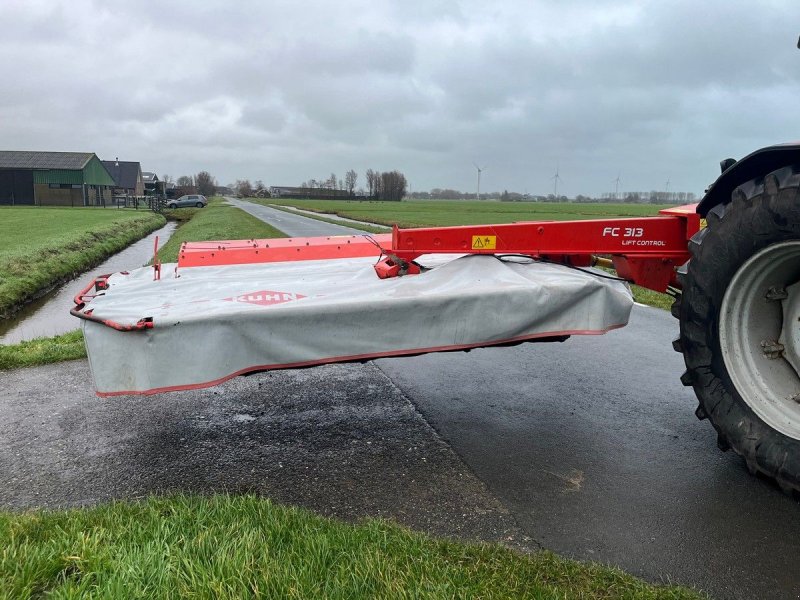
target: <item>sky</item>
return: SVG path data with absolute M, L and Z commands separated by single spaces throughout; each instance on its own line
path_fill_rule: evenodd
M 294 185 L 355 169 L 363 187 L 366 169 L 403 171 L 412 191 L 446 188 L 476 191 L 476 165 L 484 167 L 480 190 L 552 194 L 555 169 L 560 174 L 559 193 L 593 195 L 613 191 L 618 176 L 622 191 L 670 190 L 700 193 L 718 176 L 720 159 L 741 157 L 763 146 L 800 139 L 800 52 L 797 48 L 800 6 L 796 0 L 705 0 L 505 0 L 500 3 L 446 0 L 342 0 L 335 2 L 276 0 L 101 0 L 1 0 L 0 150 L 95 151 L 102 159 L 139 160 L 144 170 L 175 178 L 207 169 L 223 185 L 238 179 L 262 180 L 266 185 Z

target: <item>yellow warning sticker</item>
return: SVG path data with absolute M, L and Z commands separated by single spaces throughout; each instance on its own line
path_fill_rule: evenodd
M 705 219 L 701 219 L 700 222 L 700 229 L 707 227 L 707 220 Z
M 472 236 L 472 249 L 481 250 L 492 250 L 496 249 L 496 236 L 488 235 L 481 236 Z

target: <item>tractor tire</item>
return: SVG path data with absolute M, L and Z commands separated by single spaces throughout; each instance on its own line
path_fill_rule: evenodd
M 733 191 L 730 202 L 718 204 L 707 213 L 707 227 L 700 230 L 689 242 L 690 260 L 678 271 L 682 289 L 671 309 L 680 322 L 680 337 L 673 343 L 676 351 L 682 352 L 687 369 L 681 378 L 684 385 L 692 386 L 700 402 L 695 414 L 701 419 L 708 418 L 717 433 L 720 450 L 732 449 L 743 458 L 750 472 L 771 478 L 787 493 L 800 491 L 800 361 L 798 350 L 800 326 L 800 171 L 800 165 L 785 167 L 741 185 Z

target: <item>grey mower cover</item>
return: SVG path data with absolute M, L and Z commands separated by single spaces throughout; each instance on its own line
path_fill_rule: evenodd
M 152 267 L 109 276 L 108 289 L 86 304 L 96 318 L 131 325 L 146 317 L 153 320 L 153 329 L 123 332 L 93 321 L 83 321 L 86 346 L 98 395 L 148 394 L 213 386 L 235 376 L 255 371 L 469 348 L 575 334 L 600 334 L 627 324 L 633 301 L 627 284 L 562 266 L 529 261 L 504 261 L 492 256 L 477 255 L 457 257 L 429 257 L 441 263 L 423 274 L 379 280 L 372 266 L 376 258 L 361 258 L 181 268 L 177 277 L 173 265 L 163 264 L 161 281 L 154 281 Z

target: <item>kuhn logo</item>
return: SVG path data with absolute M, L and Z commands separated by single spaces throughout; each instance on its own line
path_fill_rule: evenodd
M 270 305 L 284 303 L 305 298 L 306 296 L 299 294 L 264 290 L 245 294 L 236 297 L 224 298 L 228 301 L 254 304 L 259 305 Z

